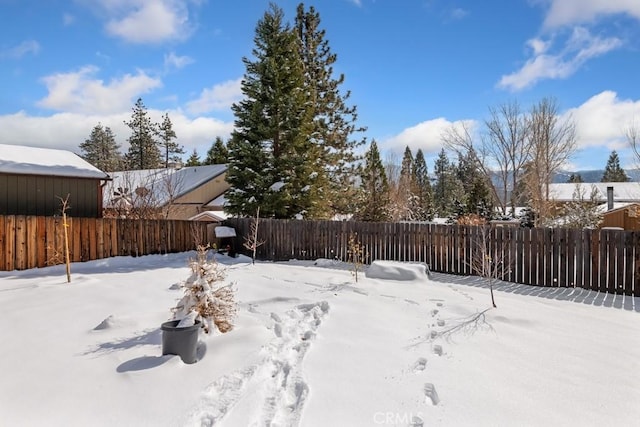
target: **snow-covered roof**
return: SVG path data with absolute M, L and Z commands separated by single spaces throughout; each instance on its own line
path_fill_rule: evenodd
M 95 167 L 74 153 L 66 150 L 0 144 L 0 173 L 10 174 L 55 176 L 102 179 L 109 179 L 109 175 Z
M 581 183 L 580 185 L 584 193 L 585 199 L 589 199 L 593 187 L 596 189 L 596 199 L 601 202 L 607 200 L 607 187 L 613 187 L 614 191 L 614 202 L 633 202 L 640 201 L 640 183 L 634 182 L 599 182 L 597 183 Z M 558 183 L 549 185 L 551 199 L 559 202 L 572 201 L 576 187 L 576 183 Z
M 226 193 L 224 193 L 219 196 L 205 204 L 204 206 L 209 208 L 214 207 L 223 207 L 227 204 L 227 200 L 225 196 Z
M 227 214 L 221 211 L 205 211 L 200 213 L 189 218 L 189 220 L 194 221 L 211 221 L 220 222 L 228 218 Z
M 199 166 L 185 167 L 179 169 L 169 168 L 123 171 L 114 172 L 111 174 L 113 179 L 107 186 L 105 193 L 105 207 L 112 207 L 123 203 L 136 205 L 135 199 L 153 200 L 153 204 L 162 205 L 189 192 L 226 172 L 228 166 L 224 164 Z

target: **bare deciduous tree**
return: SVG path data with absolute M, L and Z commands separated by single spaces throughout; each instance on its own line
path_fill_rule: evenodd
M 515 191 L 518 187 L 518 181 L 521 177 L 521 173 L 529 155 L 529 145 L 527 141 L 528 121 L 516 100 L 494 108 L 489 108 L 490 117 L 484 122 L 486 129 L 486 135 L 478 141 L 474 141 L 469 123 L 464 122 L 460 125 L 452 125 L 442 136 L 442 140 L 448 148 L 463 156 L 470 156 L 475 159 L 478 168 L 486 178 L 492 192 L 495 203 L 499 206 L 503 214 L 507 214 L 507 206 L 511 206 L 513 214 L 516 205 L 517 195 Z M 494 176 L 499 178 L 494 182 Z
M 624 131 L 626 139 L 634 154 L 636 158 L 639 168 L 640 166 L 640 129 L 634 120 Z
M 530 161 L 527 169 L 526 186 L 532 206 L 537 215 L 536 220 L 536 226 L 544 224 L 551 216 L 549 187 L 554 175 L 561 167 L 574 153 L 576 149 L 576 132 L 575 123 L 571 117 L 560 118 L 557 103 L 553 98 L 545 98 L 532 108 L 530 116 L 528 137 L 527 141 L 531 150 Z
M 498 241 L 494 233 L 496 228 L 490 224 L 484 224 L 473 228 L 470 244 L 471 254 L 469 265 L 475 274 L 485 279 L 489 286 L 492 304 L 495 309 L 496 307 L 493 289 L 496 283 L 510 273 L 512 266 L 509 256 L 510 242 L 507 240 Z
M 260 208 L 258 207 L 256 211 L 256 216 L 252 220 L 250 226 L 250 231 L 248 235 L 244 237 L 244 242 L 243 246 L 252 252 L 252 264 L 255 264 L 256 252 L 257 248 L 265 243 L 264 239 L 259 241 L 258 236 L 259 218 Z

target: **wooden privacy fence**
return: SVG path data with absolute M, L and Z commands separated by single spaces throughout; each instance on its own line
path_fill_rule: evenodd
M 493 227 L 483 234 L 482 227 L 472 226 L 405 223 L 386 223 L 280 220 L 260 220 L 258 236 L 266 242 L 257 249 L 257 258 L 275 261 L 293 259 L 310 260 L 321 258 L 347 260 L 349 236 L 354 233 L 367 252 L 367 262 L 374 260 L 389 260 L 427 263 L 432 271 L 463 275 L 472 275 L 473 258 L 478 256 L 478 246 L 487 244 L 493 259 L 504 259 L 504 281 L 548 287 L 576 287 L 605 292 L 640 296 L 640 232 L 612 230 L 580 230 L 570 229 Z M 225 224 L 236 228 L 240 246 L 244 237 L 249 234 L 251 219 L 228 219 Z
M 122 255 L 131 256 L 188 251 L 195 248 L 194 232 L 206 237 L 206 224 L 199 222 L 172 220 L 135 220 L 96 218 L 75 218 L 67 218 L 68 225 L 70 257 L 72 262 L 86 261 Z M 18 216 L 0 216 L 0 271 L 20 270 L 63 263 L 64 233 L 63 221 L 61 217 Z

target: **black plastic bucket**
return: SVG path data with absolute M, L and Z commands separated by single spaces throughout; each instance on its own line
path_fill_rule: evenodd
M 197 362 L 197 346 L 199 330 L 201 327 L 201 322 L 197 320 L 194 325 L 186 327 L 176 327 L 180 321 L 175 320 L 166 322 L 161 325 L 162 335 L 162 355 L 172 354 L 180 356 L 183 362 L 187 364 L 191 364 Z

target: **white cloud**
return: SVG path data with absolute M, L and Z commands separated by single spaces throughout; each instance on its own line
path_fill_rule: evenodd
M 15 46 L 0 51 L 0 59 L 19 59 L 23 57 L 28 54 L 34 55 L 38 54 L 40 50 L 40 46 L 38 42 L 34 40 L 26 40 Z
M 107 33 L 133 43 L 157 43 L 169 40 L 182 40 L 188 38 L 192 31 L 189 20 L 187 2 L 182 0 L 101 0 L 100 4 L 106 10 L 108 17 L 105 26 Z
M 79 153 L 79 144 L 89 137 L 91 131 L 98 123 L 110 127 L 114 134 L 118 143 L 122 145 L 121 151 L 125 152 L 128 148 L 126 141 L 130 134 L 130 130 L 123 122 L 130 119 L 130 112 L 124 112 L 113 114 L 60 113 L 49 116 L 31 116 L 22 111 L 14 114 L 0 115 L 0 141 L 7 144 L 64 149 Z M 203 156 L 217 136 L 227 139 L 233 128 L 233 124 L 210 117 L 199 117 L 192 119 L 179 112 L 169 110 L 168 114 L 178 137 L 177 142 L 185 147 L 185 151 L 189 154 L 195 149 Z M 148 110 L 149 115 L 152 120 L 158 122 L 166 111 Z
M 625 130 L 640 118 L 640 100 L 620 100 L 616 93 L 611 91 L 605 91 L 593 96 L 581 105 L 565 112 L 564 117 L 571 115 L 575 121 L 578 135 L 579 148 L 600 147 L 606 146 L 609 150 L 624 150 L 629 148 L 625 136 Z
M 98 67 L 88 65 L 74 72 L 53 74 L 42 79 L 49 92 L 47 96 L 37 102 L 38 106 L 54 110 L 86 114 L 119 112 L 128 110 L 132 104 L 132 99 L 163 85 L 159 79 L 148 76 L 142 71 L 138 71 L 135 75 L 127 74 L 117 79 L 113 79 L 107 83 L 93 77 L 99 72 Z
M 475 128 L 476 122 L 469 120 L 452 122 L 444 118 L 435 118 L 437 119 L 428 120 L 406 129 L 397 135 L 385 140 L 380 144 L 381 148 L 401 153 L 408 145 L 414 154 L 420 148 L 425 155 L 438 153 L 444 147 L 441 138 L 444 133 L 453 126 L 462 126 L 463 123 L 471 129 Z
M 516 72 L 502 76 L 498 83 L 498 87 L 516 91 L 529 87 L 544 79 L 562 79 L 571 76 L 588 60 L 604 54 L 621 46 L 623 41 L 615 37 L 604 38 L 592 35 L 586 28 L 576 27 L 562 50 L 554 54 L 550 53 L 551 41 L 545 41 L 538 38 L 529 40 L 527 44 L 531 47 L 533 56 Z
M 175 69 L 180 69 L 194 62 L 192 58 L 188 56 L 178 56 L 173 52 L 164 55 L 164 65 L 166 69 L 172 68 Z
M 548 0 L 550 6 L 545 18 L 544 24 L 545 28 L 549 29 L 578 24 L 591 22 L 602 16 L 614 14 L 625 14 L 640 19 L 640 2 L 636 0 Z
M 187 110 L 195 114 L 203 113 L 217 110 L 217 111 L 229 108 L 232 104 L 240 99 L 242 94 L 241 89 L 241 79 L 227 81 L 203 90 L 198 99 L 192 101 L 187 104 Z

